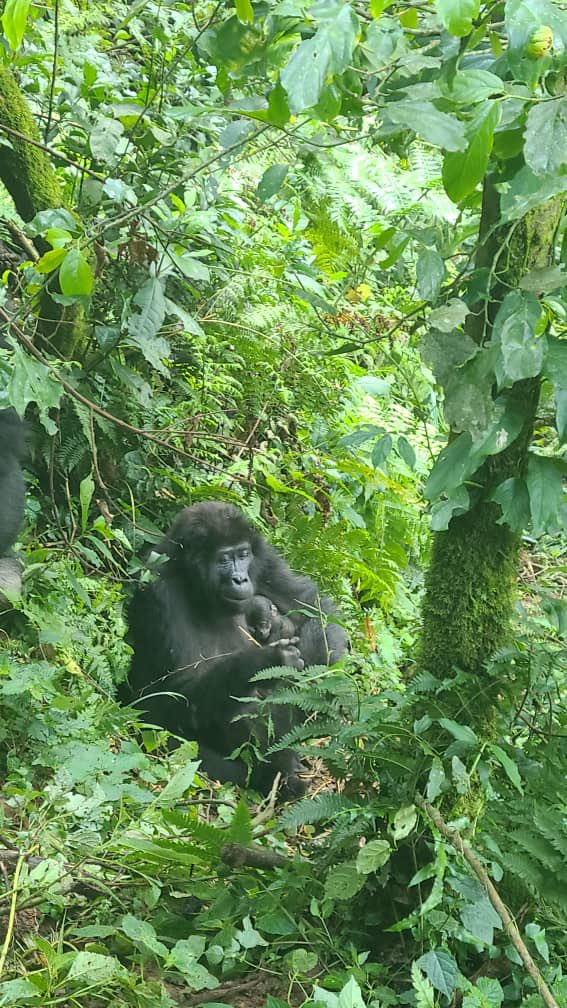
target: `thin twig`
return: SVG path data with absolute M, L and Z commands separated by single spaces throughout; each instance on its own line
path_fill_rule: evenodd
M 105 179 L 104 175 L 94 171 L 72 160 L 53 148 L 39 141 L 32 139 L 27 135 L 0 122 L 0 131 L 23 141 L 53 157 L 60 160 L 75 169 L 79 172 L 90 176 L 100 181 Z
M 446 824 L 439 811 L 425 800 L 421 795 L 416 795 L 415 802 L 427 815 L 439 831 L 463 857 L 475 874 L 485 889 L 491 904 L 501 920 L 504 929 L 523 962 L 527 972 L 533 981 L 538 991 L 548 1008 L 560 1008 L 552 992 L 546 983 L 524 942 L 513 918 L 498 893 L 481 862 L 461 836 L 457 830 L 451 828 Z
M 16 914 L 18 888 L 20 873 L 26 858 L 26 853 L 21 853 L 18 858 L 14 874 L 10 910 L 6 934 L 0 956 L 0 979 L 3 973 L 6 960 L 11 943 L 13 934 Z

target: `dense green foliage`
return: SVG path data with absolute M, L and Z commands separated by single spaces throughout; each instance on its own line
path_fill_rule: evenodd
M 1 620 L 0 1005 L 151 1007 L 210 1002 L 283 1008 L 290 1003 L 358 1008 L 394 1005 L 539 1008 L 543 1000 L 483 885 L 419 804 L 422 795 L 467 837 L 515 918 L 529 953 L 561 1006 L 567 1004 L 565 973 L 567 808 L 564 492 L 567 385 L 567 297 L 562 199 L 567 191 L 567 15 L 549 0 L 439 0 L 434 4 L 290 0 L 140 3 L 4 0 L 0 102 L 0 325 L 13 350 L 0 353 L 0 403 L 26 413 L 30 437 L 23 596 Z M 215 496 L 239 503 L 296 568 L 311 574 L 341 602 L 354 650 L 341 669 L 315 669 L 282 682 L 279 698 L 309 715 L 290 738 L 314 766 L 311 796 L 282 810 L 200 779 L 193 743 L 169 753 L 165 733 L 142 728 L 113 699 L 130 661 L 121 606 L 136 580 L 149 576 L 143 559 L 180 506 Z M 263 868 L 230 862 L 231 843 L 285 857 Z

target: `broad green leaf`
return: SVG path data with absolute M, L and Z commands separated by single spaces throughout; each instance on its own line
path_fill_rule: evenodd
M 541 315 L 541 305 L 533 295 L 519 291 L 511 291 L 506 297 L 499 309 L 493 324 L 492 341 L 500 350 L 500 356 L 495 365 L 496 374 L 500 388 L 511 385 L 518 381 L 538 375 L 542 368 L 545 346 L 544 338 L 534 335 Z
M 227 149 L 240 144 L 244 144 L 250 136 L 254 133 L 256 128 L 253 122 L 248 119 L 241 118 L 230 122 L 222 131 L 219 136 L 219 142 L 222 147 Z
M 195 991 L 212 990 L 219 986 L 219 981 L 207 970 L 205 966 L 198 962 L 193 950 L 192 938 L 178 940 L 168 956 L 166 962 L 167 967 L 174 967 L 183 977 L 189 988 Z
M 450 1000 L 455 990 L 460 973 L 457 964 L 450 954 L 440 949 L 428 952 L 416 961 L 416 965 L 423 971 L 430 981 L 434 988 Z
M 86 986 L 101 986 L 106 985 L 119 978 L 126 979 L 127 971 L 115 957 L 94 952 L 80 951 L 74 957 L 67 975 L 66 982 L 78 982 Z
M 444 305 L 431 312 L 428 320 L 431 327 L 437 329 L 442 332 L 447 333 L 463 325 L 466 318 L 469 313 L 469 309 L 465 302 L 456 298 L 452 298 Z
M 268 99 L 268 108 L 266 114 L 266 121 L 273 125 L 280 127 L 288 123 L 291 115 L 286 92 L 279 81 L 269 94 Z
M 433 249 L 425 249 L 420 255 L 417 261 L 416 268 L 416 276 L 418 291 L 421 298 L 428 301 L 433 302 L 437 299 L 445 273 L 444 261 L 437 251 Z
M 79 228 L 78 222 L 68 210 L 64 208 L 56 208 L 38 212 L 28 226 L 33 234 L 44 234 L 49 229 L 60 229 L 68 231 L 72 234 L 77 235 Z
M 295 973 L 301 973 L 306 974 L 313 970 L 317 966 L 318 958 L 316 954 L 305 949 L 295 949 L 289 956 L 289 962 L 292 969 Z
M 466 139 L 464 126 L 456 116 L 439 110 L 432 102 L 424 100 L 417 100 L 410 97 L 399 101 L 391 102 L 387 107 L 387 116 L 394 123 L 412 130 L 421 138 L 427 142 L 448 151 L 457 151 L 466 149 Z
M 450 330 L 445 332 L 434 329 L 424 335 L 421 342 L 420 351 L 422 358 L 431 369 L 441 385 L 446 386 L 454 371 L 471 359 L 479 352 L 479 346 L 468 334 L 461 332 L 454 332 L 452 325 Z
M 94 277 L 90 266 L 79 249 L 69 249 L 59 269 L 59 283 L 63 294 L 72 297 L 87 296 L 91 294 L 94 283 Z
M 480 5 L 480 0 L 436 0 L 435 4 L 439 18 L 448 32 L 457 37 L 463 37 L 471 32 L 473 19 L 478 16 Z
M 546 339 L 547 348 L 543 366 L 543 372 L 553 387 L 556 405 L 556 423 L 559 439 L 561 443 L 567 442 L 567 341 L 547 334 Z
M 466 151 L 459 153 L 449 153 L 445 155 L 442 173 L 444 187 L 447 194 L 453 202 L 458 203 L 475 190 L 484 178 L 493 144 L 494 132 L 500 117 L 500 105 L 491 101 L 473 121 L 467 133 L 470 138 Z
M 494 491 L 490 499 L 499 504 L 502 510 L 502 516 L 497 520 L 497 524 L 507 524 L 514 532 L 521 533 L 528 526 L 530 519 L 530 505 L 528 492 L 525 480 L 519 477 L 512 477 L 500 484 Z
M 392 449 L 392 435 L 386 434 L 379 439 L 373 448 L 371 456 L 371 461 L 374 468 L 378 469 L 383 468 L 386 460 Z
M 474 747 L 478 745 L 478 737 L 470 726 L 461 724 L 452 719 L 444 718 L 440 718 L 439 723 L 445 730 L 455 738 L 455 740 L 469 747 Z
M 269 167 L 264 173 L 257 187 L 257 195 L 258 199 L 261 204 L 274 195 L 279 191 L 281 187 L 289 169 L 289 165 L 276 164 Z
M 180 799 L 192 786 L 199 764 L 199 762 L 189 761 L 174 773 L 159 795 L 155 799 L 155 804 L 170 804 Z
M 251 949 L 268 945 L 268 943 L 252 925 L 250 917 L 245 917 L 243 921 L 243 929 L 235 931 L 235 937 L 243 949 Z
M 526 163 L 536 175 L 543 176 L 556 173 L 567 166 L 567 96 L 542 101 L 532 106 L 528 115 L 525 133 L 524 154 Z
M 564 48 L 567 41 L 567 21 L 563 10 L 550 0 L 507 0 L 505 7 L 505 20 L 506 32 L 509 42 L 509 47 L 512 52 L 523 50 L 535 30 L 544 25 L 551 26 L 554 36 L 554 43 L 559 48 Z
M 240 22 L 245 23 L 252 23 L 254 19 L 254 12 L 250 0 L 234 0 L 235 7 L 237 16 Z
M 168 948 L 161 942 L 157 938 L 155 930 L 149 922 L 140 919 L 130 914 L 126 914 L 122 919 L 121 924 L 121 928 L 124 933 L 138 948 L 147 949 L 159 957 L 166 958 L 168 955 Z
M 134 303 L 141 309 L 139 313 L 131 315 L 127 322 L 128 332 L 132 340 L 139 348 L 148 362 L 159 371 L 166 375 L 167 371 L 163 363 L 163 358 L 168 357 L 169 347 L 165 340 L 156 338 L 164 322 L 166 309 L 162 282 L 159 277 L 151 276 L 143 285 L 134 298 Z
M 117 147 L 124 133 L 124 127 L 119 120 L 103 117 L 94 124 L 89 136 L 89 145 L 94 158 L 97 160 L 110 164 L 115 161 Z
M 382 68 L 391 64 L 394 59 L 398 58 L 406 52 L 407 46 L 403 31 L 398 19 L 385 15 L 380 20 L 371 23 L 367 30 L 366 36 L 361 52 L 372 72 L 379 72 Z
M 427 500 L 434 500 L 442 494 L 450 496 L 452 491 L 461 486 L 465 480 L 478 468 L 482 458 L 477 446 L 473 446 L 472 438 L 468 432 L 464 432 L 443 449 L 436 461 L 424 487 L 424 495 Z
M 545 532 L 555 533 L 562 528 L 562 518 L 561 511 L 564 500 L 563 481 L 567 473 L 567 468 L 564 463 L 556 459 L 530 454 L 528 463 L 527 484 L 530 502 L 530 507 L 533 533 L 537 538 Z
M 397 442 L 397 449 L 400 456 L 409 468 L 413 470 L 415 468 L 416 460 L 416 454 L 414 448 L 404 436 L 399 436 Z
M 551 175 L 543 177 L 538 177 L 524 164 L 512 179 L 499 185 L 501 214 L 504 222 L 520 219 L 527 214 L 529 210 L 541 205 L 554 196 L 567 192 L 567 175 Z
M 349 65 L 359 30 L 359 22 L 357 16 L 349 5 L 344 5 L 336 17 L 323 21 L 314 36 L 300 43 L 280 76 L 281 83 L 287 94 L 290 110 L 294 114 L 313 107 L 317 102 L 329 76 L 342 73 Z
M 455 516 L 466 513 L 470 505 L 469 494 L 465 486 L 458 486 L 448 494 L 446 498 L 438 501 L 434 504 L 431 510 L 431 527 L 432 531 L 444 531 L 448 529 L 451 520 Z
M 488 429 L 495 416 L 495 405 L 492 393 L 495 363 L 498 353 L 497 347 L 488 345 L 483 347 L 469 360 L 460 367 L 452 369 L 445 383 L 445 396 L 444 411 L 447 422 L 454 431 L 468 430 L 475 440 L 481 438 Z
M 31 4 L 31 0 L 6 0 L 1 20 L 5 37 L 13 51 L 17 51 L 21 44 L 25 31 L 29 9 Z
M 519 289 L 539 295 L 548 293 L 567 285 L 567 275 L 561 266 L 549 266 L 547 267 L 535 268 L 522 276 L 519 282 Z
M 365 882 L 365 877 L 357 871 L 357 865 L 353 862 L 344 862 L 331 867 L 328 872 L 324 887 L 325 897 L 332 900 L 348 900 L 359 892 Z
M 487 896 L 485 896 L 476 902 L 465 906 L 460 913 L 462 922 L 466 930 L 476 938 L 488 945 L 493 945 L 494 929 L 502 929 L 502 922 L 499 916 L 492 906 Z
M 47 251 L 34 266 L 36 272 L 43 274 L 47 274 L 52 272 L 60 266 L 67 253 L 65 247 L 61 248 L 53 248 Z
M 337 1002 L 337 1008 L 365 1008 L 361 990 L 355 978 L 351 976 L 339 994 Z
M 434 757 L 428 779 L 426 790 L 427 802 L 434 802 L 441 793 L 446 782 L 446 777 L 442 761 L 439 757 Z
M 7 981 L 0 983 L 0 1003 L 3 1007 L 13 1005 L 19 1008 L 23 1005 L 32 1004 L 37 1004 L 37 999 L 41 998 L 43 1003 L 45 999 L 43 991 L 30 981 L 22 978 Z
M 491 743 L 489 747 L 491 752 L 502 766 L 511 782 L 522 795 L 523 792 L 522 783 L 519 771 L 516 764 L 498 744 Z
M 46 366 L 30 356 L 19 347 L 14 351 L 13 360 L 13 368 L 10 378 L 8 388 L 9 400 L 22 418 L 29 403 L 33 402 L 37 405 L 40 421 L 48 434 L 53 435 L 57 432 L 57 427 L 50 415 L 50 411 L 58 408 L 64 391 L 62 386 L 53 376 Z
M 398 842 L 408 836 L 414 828 L 417 821 L 417 811 L 414 805 L 409 805 L 398 810 L 395 815 L 392 825 L 392 834 L 396 842 Z
M 386 864 L 390 858 L 392 851 L 390 843 L 386 839 L 369 840 L 358 852 L 356 862 L 356 868 L 359 873 L 363 875 L 367 875 L 373 873 Z
M 443 87 L 443 91 L 454 104 L 470 105 L 477 104 L 502 92 L 505 86 L 501 78 L 488 71 L 479 69 L 470 69 L 465 71 L 458 71 Z
M 81 526 L 83 533 L 87 529 L 89 509 L 93 498 L 95 488 L 95 484 L 91 473 L 80 482 L 79 492 L 81 509 Z

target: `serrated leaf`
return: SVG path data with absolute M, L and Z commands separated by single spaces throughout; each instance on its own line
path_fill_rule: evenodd
M 93 290 L 94 278 L 90 265 L 79 249 L 68 249 L 59 269 L 59 283 L 63 294 L 70 297 L 89 296 Z
M 432 984 L 434 988 L 444 995 L 447 999 L 451 999 L 456 987 L 460 973 L 457 964 L 452 956 L 442 950 L 438 950 L 428 952 L 416 961 L 416 965 L 423 971 Z
M 387 840 L 381 839 L 368 841 L 358 852 L 356 860 L 356 869 L 360 874 L 365 875 L 371 874 L 386 864 L 390 857 L 392 852 L 390 844 Z
M 264 173 L 257 188 L 257 195 L 258 199 L 261 204 L 274 195 L 279 191 L 287 174 L 290 166 L 277 164 L 269 167 Z
M 15 351 L 13 357 L 14 366 L 9 380 L 9 400 L 22 418 L 29 403 L 34 402 L 37 406 L 41 422 L 47 433 L 53 436 L 57 431 L 57 427 L 50 415 L 50 410 L 58 408 L 63 394 L 63 388 L 60 383 L 56 381 L 46 366 L 28 355 L 18 347 Z
M 13 51 L 17 51 L 21 44 L 25 32 L 31 0 L 6 0 L 1 20 L 5 37 Z
M 357 894 L 365 883 L 365 877 L 357 871 L 356 863 L 352 862 L 344 862 L 329 869 L 324 887 L 325 897 L 332 900 L 346 900 Z
M 527 166 L 538 176 L 554 174 L 567 166 L 567 96 L 538 102 L 532 106 L 528 114 L 525 133 L 524 156 Z
M 473 20 L 478 16 L 480 6 L 480 0 L 436 0 L 435 6 L 439 17 L 443 25 L 450 34 L 459 37 L 463 37 L 471 32 Z

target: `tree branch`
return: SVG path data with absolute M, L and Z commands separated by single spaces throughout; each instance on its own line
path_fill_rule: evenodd
M 498 893 L 481 862 L 461 836 L 457 830 L 452 829 L 446 824 L 439 811 L 418 794 L 415 799 L 417 805 L 430 819 L 439 831 L 463 857 L 483 886 L 494 909 L 502 921 L 503 928 L 524 964 L 526 970 L 548 1008 L 559 1008 L 557 1001 L 546 983 L 525 944 L 514 920 Z

